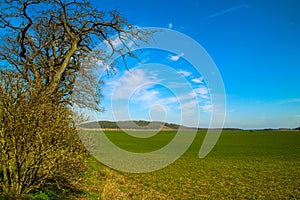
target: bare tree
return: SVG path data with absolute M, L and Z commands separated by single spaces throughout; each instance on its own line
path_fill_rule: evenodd
M 37 89 L 41 93 L 54 96 L 62 102 L 71 103 L 70 96 L 78 73 L 80 68 L 84 62 L 84 59 L 88 59 L 91 52 L 99 42 L 105 42 L 110 45 L 112 50 L 111 54 L 118 54 L 124 57 L 133 55 L 127 42 L 146 41 L 147 32 L 141 30 L 137 27 L 130 24 L 116 10 L 106 13 L 93 8 L 88 2 L 77 0 L 20 0 L 2 0 L 1 4 L 0 21 L 0 26 L 4 33 L 2 37 L 5 39 L 0 48 L 0 60 L 5 61 L 12 68 L 18 71 L 22 79 L 30 84 L 34 82 L 34 84 L 39 83 Z M 100 100 L 100 92 L 95 90 L 101 88 L 102 82 L 91 84 L 101 86 L 95 89 L 91 99 L 94 103 L 85 101 L 86 105 L 80 100 L 78 105 L 90 107 L 97 110 Z M 95 62 L 109 63 L 111 55 L 100 49 L 93 52 L 93 60 L 89 60 L 94 66 Z M 118 41 L 122 43 L 121 47 L 115 44 L 111 37 L 116 34 L 118 35 Z M 91 82 L 96 79 L 90 79 Z
M 117 11 L 103 12 L 92 7 L 88 2 L 79 0 L 1 0 L 0 23 L 1 30 L 0 35 L 3 39 L 0 43 L 0 139 L 0 192 L 19 195 L 33 191 L 45 185 L 50 180 L 59 186 L 74 183 L 74 179 L 79 176 L 82 153 L 82 149 L 74 129 L 71 118 L 70 106 L 75 102 L 78 106 L 100 110 L 101 85 L 102 81 L 98 81 L 99 77 L 93 77 L 93 68 L 99 61 L 103 65 L 111 62 L 113 53 L 123 57 L 134 56 L 130 50 L 129 42 L 145 41 L 149 33 L 130 24 Z M 81 78 L 87 83 L 74 87 L 78 72 L 83 69 L 84 74 Z M 99 42 L 104 42 L 110 47 L 111 51 L 104 51 L 100 49 L 92 51 Z M 110 39 L 115 34 L 120 45 L 116 45 L 116 40 Z M 74 91 L 79 93 L 72 100 L 71 96 Z

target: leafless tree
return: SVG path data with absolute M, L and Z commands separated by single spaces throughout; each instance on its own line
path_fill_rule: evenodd
M 126 19 L 116 11 L 103 12 L 96 9 L 86 1 L 76 0 L 0 0 L 0 26 L 1 30 L 0 35 L 2 39 L 0 43 L 0 160 L 1 167 L 0 172 L 0 192 L 18 195 L 28 193 L 41 187 L 50 180 L 55 182 L 58 186 L 73 182 L 80 171 L 79 163 L 82 159 L 79 141 L 74 129 L 70 124 L 70 105 L 76 102 L 77 106 L 100 110 L 101 84 L 98 77 L 93 77 L 93 67 L 99 62 L 105 65 L 110 63 L 114 53 L 122 57 L 134 56 L 130 49 L 129 42 L 146 41 L 150 33 L 128 23 Z M 80 71 L 84 73 L 81 79 L 85 83 L 74 88 L 74 84 Z M 102 49 L 93 50 L 101 42 L 105 42 L 110 48 L 110 52 Z M 116 39 L 111 39 L 112 35 L 117 35 L 117 40 L 120 45 L 116 45 Z M 77 92 L 76 98 L 71 98 L 73 92 Z
M 48 95 L 54 96 L 62 102 L 70 103 L 75 80 L 80 68 L 84 67 L 83 63 L 93 66 L 96 62 L 109 63 L 112 54 L 118 54 L 123 57 L 130 56 L 134 56 L 130 50 L 129 41 L 133 42 L 138 41 L 146 41 L 148 32 L 140 30 L 139 28 L 128 23 L 126 19 L 115 10 L 107 13 L 98 10 L 94 8 L 86 1 L 74 0 L 6 0 L 1 2 L 0 23 L 3 41 L 0 48 L 0 60 L 4 61 L 5 65 L 18 71 L 24 81 L 38 85 L 39 92 Z M 90 84 L 100 86 L 100 87 L 94 88 L 94 92 L 91 96 L 94 103 L 86 101 L 89 99 L 79 101 L 79 105 L 99 109 L 100 95 L 99 90 L 102 82 Z M 101 42 L 105 42 L 112 48 L 110 54 L 102 49 L 93 49 Z M 120 45 L 116 45 L 110 37 L 117 34 Z M 90 81 L 98 81 L 97 76 L 95 80 L 90 77 Z M 84 60 L 89 58 L 88 62 Z

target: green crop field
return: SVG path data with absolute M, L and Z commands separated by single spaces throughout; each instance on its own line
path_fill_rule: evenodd
M 198 159 L 198 153 L 206 131 L 199 131 L 193 143 L 185 154 L 179 159 L 170 165 L 163 169 L 149 173 L 136 174 L 119 172 L 105 168 L 101 164 L 93 162 L 93 169 L 98 170 L 102 181 L 101 194 L 96 188 L 85 197 L 96 198 L 101 196 L 105 199 L 113 198 L 120 199 L 300 199 L 300 131 L 228 131 L 223 131 L 218 142 L 212 151 L 203 159 Z M 177 132 L 173 131 L 163 131 L 151 138 L 145 139 L 137 139 L 129 136 L 120 131 L 106 131 L 106 134 L 112 142 L 124 149 L 134 152 L 149 152 L 161 148 L 171 140 Z M 88 184 L 95 185 L 95 182 L 86 182 L 88 188 Z

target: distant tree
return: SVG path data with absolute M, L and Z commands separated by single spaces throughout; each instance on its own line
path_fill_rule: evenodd
M 296 128 L 294 129 L 300 131 L 300 127 L 298 127 Z
M 106 13 L 96 9 L 86 1 L 76 0 L 1 0 L 0 19 L 1 38 L 0 47 L 0 100 L 1 104 L 0 113 L 0 192 L 17 196 L 30 192 L 43 186 L 50 180 L 59 186 L 71 183 L 81 170 L 76 170 L 81 159 L 79 155 L 81 151 L 78 138 L 75 134 L 69 106 L 75 103 L 80 107 L 102 110 L 100 106 L 102 82 L 93 73 L 93 67 L 99 62 L 105 65 L 111 62 L 112 54 L 117 54 L 123 57 L 134 56 L 130 50 L 129 41 L 134 43 L 138 40 L 146 41 L 148 33 L 128 23 L 126 19 L 116 11 Z M 106 42 L 111 48 L 111 52 L 107 52 L 100 49 L 93 50 L 99 42 Z M 75 87 L 74 83 L 80 70 L 84 72 L 84 84 Z M 121 47 L 109 37 L 116 34 Z M 76 98 L 71 97 L 73 92 L 77 93 Z

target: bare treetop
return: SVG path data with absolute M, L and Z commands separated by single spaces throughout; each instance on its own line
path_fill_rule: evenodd
M 132 56 L 128 42 L 147 41 L 146 37 L 149 33 L 138 28 L 128 23 L 126 18 L 121 15 L 118 11 L 103 12 L 96 9 L 87 1 L 71 0 L 73 1 L 63 0 L 2 0 L 1 4 L 0 19 L 0 23 L 1 31 L 5 40 L 1 45 L 0 50 L 0 60 L 4 61 L 5 67 L 11 69 L 18 71 L 23 79 L 29 83 L 34 84 L 37 89 L 49 95 L 53 95 L 62 101 L 69 102 L 74 83 L 80 67 L 82 67 L 82 62 L 100 42 L 106 42 L 111 48 L 112 52 L 107 52 L 100 50 L 93 52 L 95 59 L 104 63 L 110 63 L 111 54 L 118 54 L 123 57 L 128 56 Z M 119 41 L 122 45 L 116 46 L 110 36 L 117 35 Z M 4 69 L 3 65 L 0 69 Z

